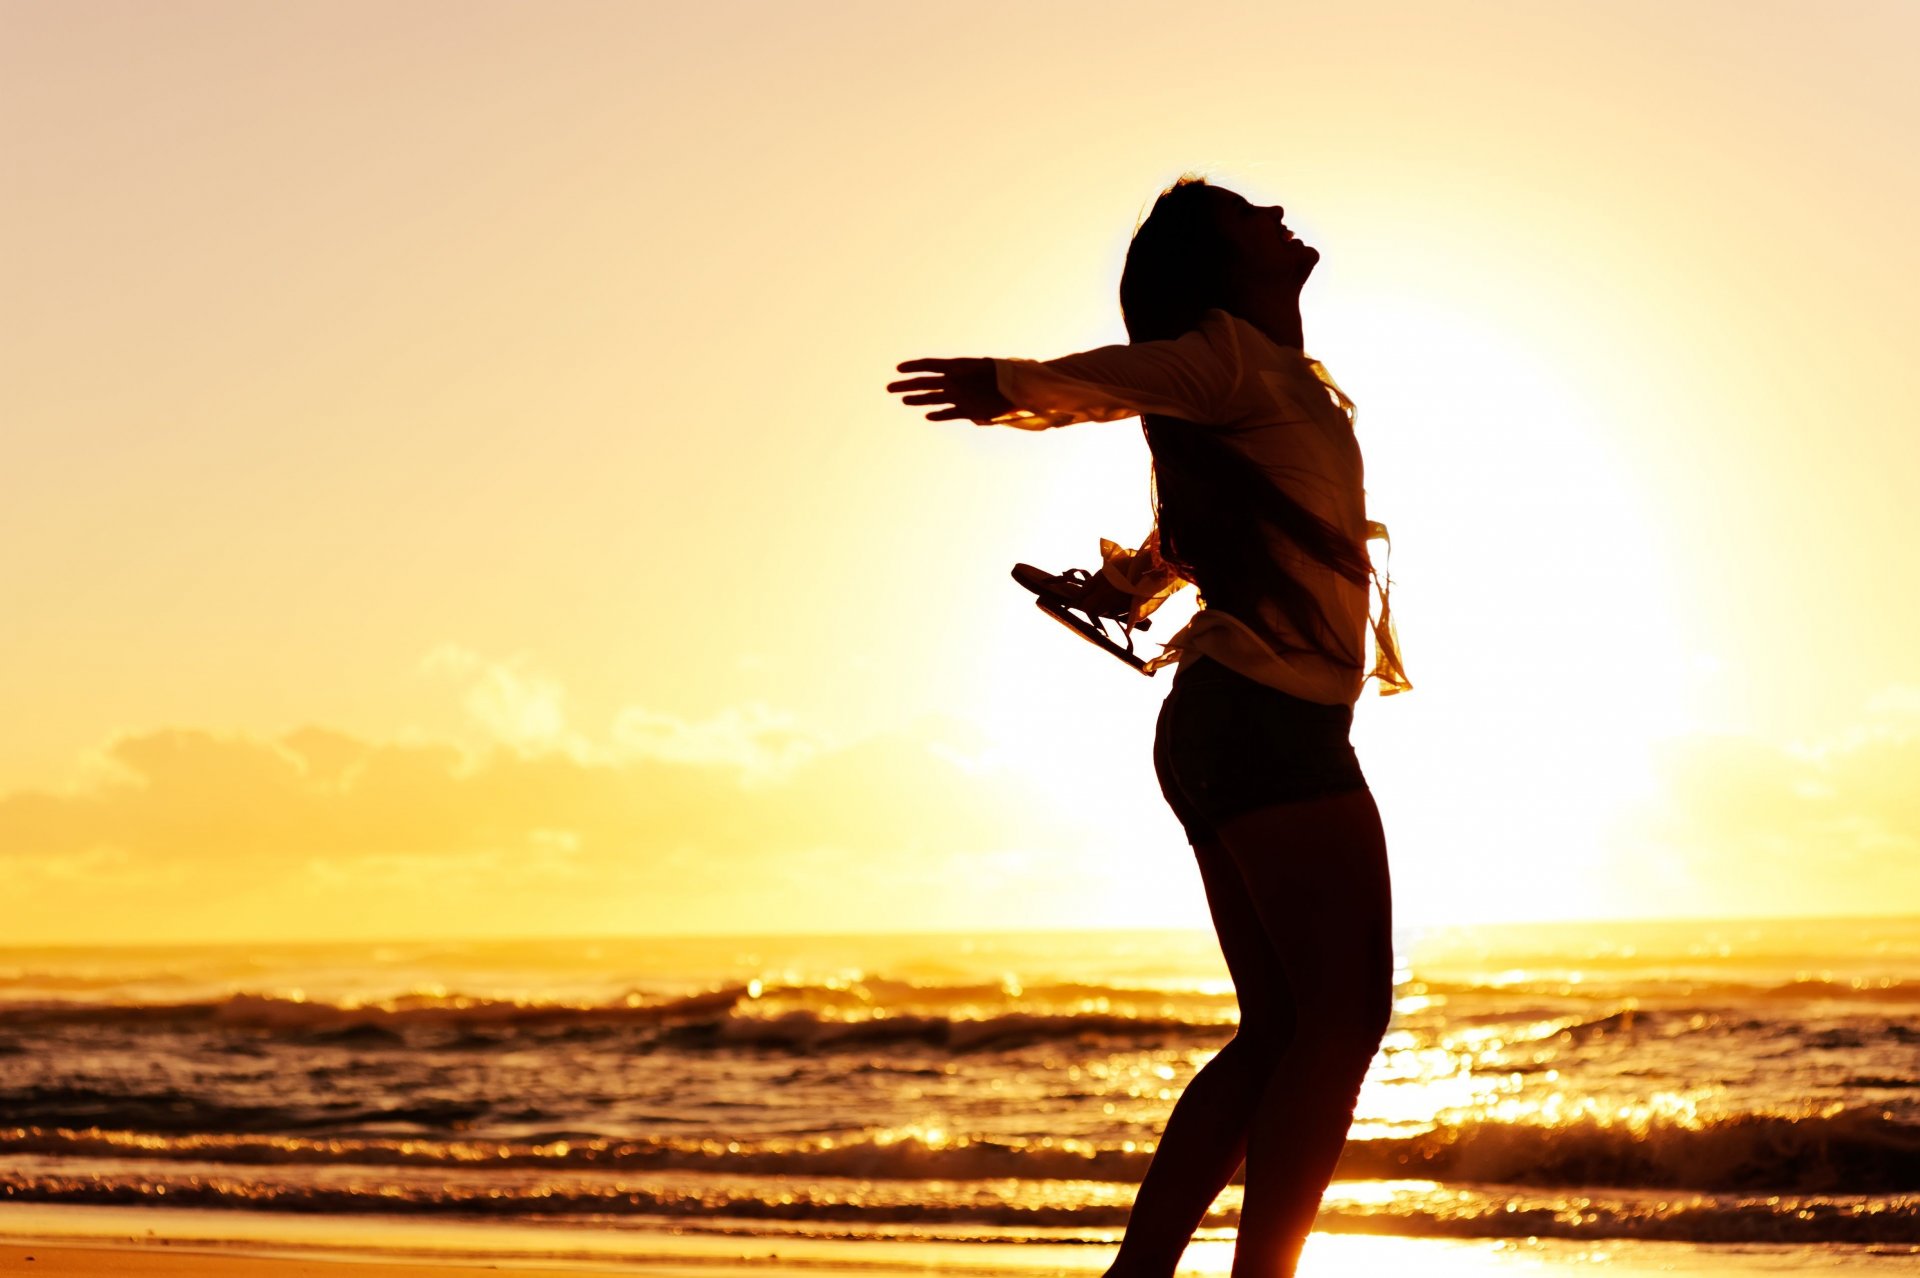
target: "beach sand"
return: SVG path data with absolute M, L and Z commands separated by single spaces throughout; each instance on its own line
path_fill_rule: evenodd
M 97 1278 L 108 1275 L 136 1275 L 142 1278 L 266 1278 L 337 1278 L 358 1273 L 363 1278 L 418 1278 L 429 1273 L 440 1278 L 468 1278 L 504 1272 L 498 1265 L 437 1264 L 430 1262 L 357 1263 L 349 1270 L 343 1258 L 317 1258 L 280 1255 L 220 1255 L 127 1246 L 91 1248 L 10 1246 L 0 1256 L 0 1273 L 69 1278 Z M 579 1268 L 515 1267 L 512 1272 L 531 1278 L 580 1274 Z
M 1113 1257 L 1112 1246 L 755 1236 L 699 1230 L 591 1229 L 370 1218 L 342 1221 L 284 1214 L 0 1204 L 0 1275 L 136 1278 L 462 1278 L 507 1272 L 525 1278 L 602 1273 L 740 1278 L 795 1271 L 817 1278 L 887 1278 L 891 1275 L 960 1275 L 975 1278 L 1030 1278 L 1044 1274 L 1098 1276 Z M 1609 1278 L 1693 1278 L 1821 1272 L 1910 1275 L 1920 1259 L 1911 1248 L 1728 1246 L 1623 1241 L 1449 1240 L 1319 1233 L 1310 1241 L 1299 1278 L 1485 1278 L 1571 1278 L 1602 1273 Z M 1231 1242 L 1223 1238 L 1195 1242 L 1180 1270 L 1184 1275 L 1225 1275 L 1231 1263 Z
M 0 1243 L 0 1275 L 31 1275 L 37 1278 L 474 1278 L 505 1273 L 524 1278 L 577 1278 L 583 1274 L 703 1275 L 707 1278 L 797 1270 L 821 1278 L 870 1278 L 890 1274 L 1098 1274 L 1099 1263 L 1059 1267 L 1035 1257 L 1013 1258 L 972 1254 L 961 1263 L 944 1263 L 937 1257 L 869 1259 L 865 1244 L 839 1244 L 840 1262 L 821 1256 L 797 1265 L 770 1258 L 731 1265 L 722 1259 L 694 1257 L 588 1261 L 531 1261 L 521 1257 L 389 1258 L 364 1253 L 264 1250 L 220 1251 L 137 1243 L 82 1246 Z M 1303 1264 L 1299 1278 L 1367 1278 L 1415 1275 L 1465 1278 L 1469 1275 L 1530 1275 L 1534 1278 L 1568 1278 L 1599 1273 L 1614 1278 L 1723 1278 L 1727 1276 L 1821 1272 L 1913 1273 L 1912 1255 L 1842 1256 L 1791 1249 L 1697 1248 L 1679 1244 L 1636 1245 L 1628 1255 L 1608 1246 L 1465 1243 L 1433 1240 L 1365 1239 L 1364 1255 L 1323 1248 Z M 1181 1274 L 1224 1273 L 1183 1267 Z

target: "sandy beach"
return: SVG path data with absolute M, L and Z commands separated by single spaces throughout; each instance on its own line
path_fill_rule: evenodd
M 526 1278 L 563 1278 L 580 1274 L 725 1275 L 800 1269 L 823 1278 L 855 1278 L 890 1273 L 949 1274 L 1099 1273 L 1098 1267 L 1024 1263 L 955 1265 L 926 1255 L 916 1264 L 903 1257 L 870 1262 L 847 1247 L 839 1258 L 792 1264 L 770 1258 L 757 1263 L 694 1256 L 644 1263 L 629 1261 L 532 1261 L 521 1258 L 476 1259 L 385 1258 L 363 1254 L 271 1250 L 238 1252 L 139 1244 L 73 1246 L 15 1242 L 0 1245 L 0 1274 L 66 1278 L 465 1278 L 507 1272 Z M 1825 1272 L 1911 1274 L 1912 1255 L 1813 1255 L 1798 1249 L 1727 1249 L 1723 1255 L 1672 1245 L 1629 1259 L 1606 1247 L 1532 1246 L 1368 1239 L 1364 1254 L 1338 1255 L 1339 1248 L 1325 1248 L 1301 1270 L 1302 1278 L 1367 1278 L 1372 1275 L 1419 1274 L 1447 1276 L 1526 1274 L 1536 1278 L 1604 1272 L 1611 1278 L 1706 1278 L 1717 1275 Z M 1224 1270 L 1183 1268 L 1180 1273 L 1218 1273 Z
M 138 1246 L 102 1247 L 35 1247 L 14 1245 L 0 1253 L 0 1273 L 68 1276 L 141 1275 L 153 1278 L 200 1276 L 276 1275 L 280 1278 L 323 1278 L 340 1274 L 347 1260 L 340 1257 L 318 1257 L 275 1254 L 224 1255 L 197 1251 L 161 1251 Z M 424 1262 L 355 1262 L 352 1271 L 367 1278 L 398 1278 L 429 1273 L 451 1278 L 501 1272 L 502 1264 L 443 1264 Z M 580 1267 L 515 1267 L 514 1272 L 529 1276 L 579 1274 Z

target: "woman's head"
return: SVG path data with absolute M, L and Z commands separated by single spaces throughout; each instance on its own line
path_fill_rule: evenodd
M 1252 614 L 1262 600 L 1277 607 L 1306 646 L 1336 663 L 1358 668 L 1362 653 L 1349 651 L 1312 592 L 1280 565 L 1267 543 L 1276 532 L 1308 559 L 1359 585 L 1369 580 L 1365 546 L 1289 496 L 1217 432 L 1153 414 L 1142 420 L 1154 465 L 1154 501 L 1162 557 L 1196 585 L 1208 604 Z M 1272 316 L 1277 302 L 1297 310 L 1298 294 L 1320 254 L 1294 238 L 1282 222 L 1282 208 L 1254 206 L 1242 196 L 1189 175 L 1161 194 L 1131 242 L 1121 282 L 1121 304 L 1129 337 L 1135 342 L 1175 339 L 1197 328 L 1206 310 L 1217 307 L 1244 318 Z
M 1120 304 L 1130 338 L 1135 341 L 1173 339 L 1194 328 L 1206 310 L 1217 307 L 1244 314 L 1253 299 L 1284 291 L 1296 298 L 1320 256 L 1317 250 L 1301 242 L 1285 227 L 1280 206 L 1256 206 L 1235 192 L 1208 183 L 1204 177 L 1186 175 L 1161 193 L 1131 240 L 1120 284 Z

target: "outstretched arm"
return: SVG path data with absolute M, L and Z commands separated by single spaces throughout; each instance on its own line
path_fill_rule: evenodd
M 1204 424 L 1225 423 L 1239 416 L 1243 364 L 1234 319 L 1224 311 L 1210 311 L 1198 327 L 1176 339 L 1109 345 L 1051 360 L 960 358 L 923 358 L 900 363 L 898 370 L 923 375 L 890 383 L 886 389 L 903 395 L 904 403 L 935 407 L 924 416 L 933 421 L 961 419 L 1037 430 L 1084 421 L 1106 421 L 1152 413 Z

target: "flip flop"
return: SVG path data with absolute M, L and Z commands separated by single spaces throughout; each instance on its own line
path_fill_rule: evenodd
M 1122 629 L 1127 641 L 1124 646 L 1112 637 L 1101 623 L 1100 617 L 1083 608 L 1079 608 L 1057 590 L 1057 582 L 1068 581 L 1084 587 L 1091 577 L 1084 569 L 1071 569 L 1061 574 L 1051 574 L 1025 563 L 1014 565 L 1011 575 L 1016 582 L 1036 595 L 1036 606 L 1044 613 L 1088 641 L 1110 653 L 1149 678 L 1153 672 L 1144 669 L 1146 660 L 1133 651 L 1130 632 Z M 1146 630 L 1149 624 L 1144 620 L 1131 630 Z

